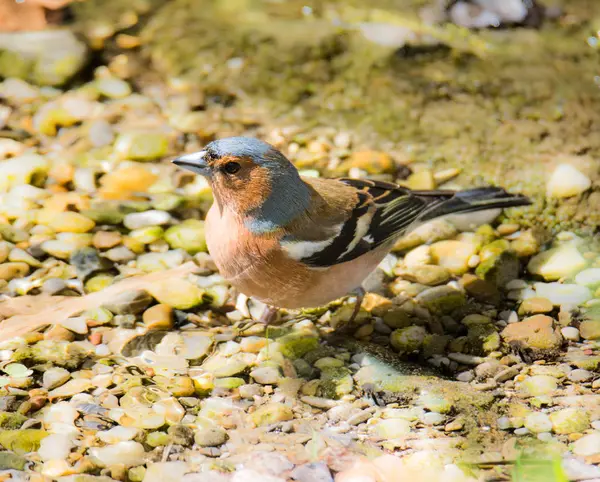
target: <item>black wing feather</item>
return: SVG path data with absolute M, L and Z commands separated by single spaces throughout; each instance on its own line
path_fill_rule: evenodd
M 339 181 L 358 189 L 358 201 L 351 214 L 339 234 L 328 247 L 300 261 L 314 267 L 326 267 L 352 260 L 369 251 L 398 238 L 417 225 L 448 214 L 465 213 L 489 209 L 528 205 L 529 199 L 521 195 L 512 195 L 501 188 L 487 187 L 458 192 L 446 190 L 416 191 L 390 183 L 360 179 L 340 178 Z M 367 232 L 357 242 L 356 237 L 359 219 L 370 212 L 372 213 Z M 356 243 L 352 249 L 348 249 L 352 242 Z

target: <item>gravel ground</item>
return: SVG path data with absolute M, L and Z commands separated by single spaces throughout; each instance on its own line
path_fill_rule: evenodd
M 257 135 L 283 149 L 306 175 L 347 175 L 397 181 L 415 188 L 452 188 L 460 167 L 436 171 L 376 145 L 365 144 L 348 131 L 264 123 L 261 111 L 218 106 L 198 111 L 203 95 L 186 82 L 149 86 L 139 92 L 104 68 L 97 68 L 94 81 L 65 92 L 11 78 L 0 84 L 4 137 L 0 147 L 0 319 L 43 312 L 36 322 L 52 324 L 40 331 L 2 340 L 0 349 L 0 480 L 248 482 L 346 482 L 420 480 L 465 482 L 479 480 L 600 480 L 600 247 L 597 241 L 564 231 L 555 236 L 513 222 L 510 213 L 436 221 L 403 238 L 369 281 L 369 292 L 353 325 L 347 325 L 356 300 L 341 300 L 319 310 L 282 314 L 278 324 L 268 329 L 253 322 L 264 307 L 235 292 L 220 276 L 205 249 L 203 217 L 212 198 L 205 180 L 177 170 L 167 160 L 178 153 L 199 149 L 209 137 L 245 133 Z M 589 191 L 592 181 L 569 164 L 559 165 L 549 181 L 546 195 L 559 201 Z M 91 296 L 138 275 L 146 275 L 144 287 L 109 290 L 110 296 Z M 69 318 L 50 319 L 52 307 L 72 307 Z M 174 276 L 186 265 L 194 272 Z

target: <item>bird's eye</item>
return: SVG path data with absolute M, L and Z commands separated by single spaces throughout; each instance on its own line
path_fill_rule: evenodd
M 228 174 L 234 174 L 238 172 L 241 168 L 240 164 L 236 162 L 229 162 L 224 165 L 224 171 Z

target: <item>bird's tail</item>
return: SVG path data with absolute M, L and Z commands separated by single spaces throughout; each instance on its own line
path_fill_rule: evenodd
M 413 194 L 426 199 L 430 204 L 415 221 L 420 224 L 441 217 L 453 214 L 461 214 L 480 211 L 530 205 L 531 201 L 527 197 L 520 194 L 512 194 L 499 187 L 483 187 L 458 192 L 448 191 L 413 191 Z

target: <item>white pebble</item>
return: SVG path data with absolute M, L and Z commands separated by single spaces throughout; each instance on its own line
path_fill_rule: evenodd
M 515 323 L 519 321 L 519 319 L 518 315 L 516 311 L 511 311 L 508 317 L 507 322 L 508 323 Z
M 591 456 L 600 453 L 600 432 L 595 432 L 584 436 L 578 440 L 574 442 L 572 450 L 575 455 L 582 456 Z
M 445 420 L 445 416 L 441 414 L 433 412 L 429 412 L 424 414 L 421 416 L 421 421 L 426 425 L 438 425 L 442 424 Z
M 533 413 L 528 415 L 525 419 L 524 424 L 525 428 L 534 433 L 538 433 L 549 432 L 552 430 L 552 423 L 548 415 L 544 413 Z
M 530 432 L 527 428 L 523 427 L 515 430 L 514 433 L 515 435 L 520 436 L 529 434 Z
M 140 443 L 131 441 L 125 441 L 123 442 L 119 442 L 113 445 L 109 445 L 104 447 L 94 447 L 89 449 L 90 456 L 103 466 L 109 466 L 118 464 L 122 464 L 128 467 L 139 465 L 144 463 L 145 457 L 144 447 Z
M 98 439 L 107 444 L 115 444 L 119 442 L 129 441 L 133 439 L 140 433 L 140 429 L 133 427 L 116 426 L 106 431 L 101 431 L 97 433 Z
M 564 304 L 570 304 L 579 305 L 587 301 L 593 297 L 591 291 L 586 287 L 574 284 L 563 284 L 554 282 L 552 283 L 536 283 L 535 288 L 537 295 L 548 299 L 556 306 Z
M 584 192 L 591 187 L 591 180 L 584 174 L 574 167 L 568 164 L 560 164 L 553 172 L 547 185 L 547 193 L 549 197 L 560 198 L 566 198 L 578 195 Z
M 473 371 L 470 370 L 459 373 L 456 377 L 457 380 L 463 382 L 469 382 L 473 380 L 474 376 Z
M 527 288 L 528 286 L 527 282 L 523 280 L 519 279 L 515 279 L 510 281 L 505 285 L 505 289 L 510 291 L 511 290 L 519 290 Z
M 123 223 L 128 229 L 137 229 L 150 226 L 154 226 L 167 224 L 172 220 L 171 216 L 168 212 L 159 210 L 150 210 L 144 212 L 127 214 L 124 218 Z
M 576 275 L 575 280 L 576 284 L 587 286 L 591 286 L 600 285 L 600 268 L 590 268 L 582 271 Z
M 187 463 L 180 461 L 174 461 L 170 462 L 166 462 L 156 463 L 149 465 L 144 475 L 143 482 L 179 482 L 189 470 Z
M 101 356 L 106 356 L 111 354 L 111 350 L 109 348 L 106 344 L 100 344 L 95 347 L 95 351 L 96 355 Z
M 480 262 L 480 256 L 475 254 L 476 255 L 473 255 L 469 258 L 467 263 L 469 268 L 474 268 L 478 266 Z
M 41 441 L 38 453 L 43 461 L 56 460 L 62 460 L 67 458 L 73 445 L 71 437 L 64 434 L 50 434 Z
M 576 342 L 580 340 L 580 333 L 578 329 L 574 327 L 565 327 L 561 329 L 561 333 L 565 339 Z

